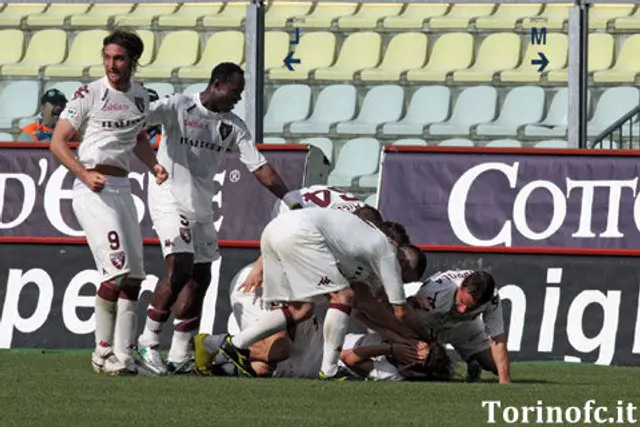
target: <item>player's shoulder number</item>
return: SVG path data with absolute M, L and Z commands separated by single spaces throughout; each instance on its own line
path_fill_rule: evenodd
M 334 194 L 342 200 L 349 202 L 353 202 L 360 201 L 358 198 L 348 193 L 343 190 L 333 187 L 325 188 L 309 192 L 302 192 L 303 201 L 312 203 L 319 207 L 324 208 L 328 207 L 332 201 L 332 194 Z

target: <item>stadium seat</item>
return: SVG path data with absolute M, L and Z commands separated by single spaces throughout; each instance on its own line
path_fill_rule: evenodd
M 533 27 L 540 27 L 544 26 L 548 30 L 559 30 L 563 29 L 564 25 L 568 20 L 570 4 L 546 4 L 545 8 L 538 16 L 525 18 L 523 19 L 522 24 L 523 29 L 527 30 Z
M 174 86 L 170 83 L 162 82 L 153 82 L 151 83 L 145 83 L 144 86 L 145 87 L 156 91 L 159 97 L 162 98 L 168 95 L 174 94 L 175 90 Z
M 337 60 L 335 64 L 326 68 L 320 68 L 316 70 L 314 76 L 316 80 L 338 80 L 349 81 L 353 79 L 355 73 L 361 70 L 377 66 L 380 60 L 381 38 L 380 34 L 373 32 L 357 32 L 348 36 L 344 42 Z
M 614 46 L 614 39 L 612 35 L 603 33 L 589 34 L 588 51 L 588 72 L 591 73 L 604 70 L 610 68 L 613 62 Z M 561 82 L 566 83 L 568 80 L 568 70 L 566 69 L 551 71 L 548 74 L 548 80 L 551 82 Z
M 560 33 L 547 33 L 547 43 L 544 45 L 538 45 L 530 44 L 524 56 L 521 65 L 514 69 L 500 72 L 500 80 L 503 82 L 529 82 L 534 83 L 540 81 L 542 75 L 551 71 L 565 69 L 567 65 L 568 57 L 568 39 L 567 35 Z M 540 57 L 539 52 L 543 53 L 547 58 L 549 62 L 543 73 L 538 72 L 539 65 L 532 65 L 532 60 Z
M 451 116 L 447 121 L 433 124 L 428 128 L 431 135 L 468 135 L 472 126 L 477 124 L 489 122 L 493 120 L 496 112 L 497 96 L 497 91 L 495 87 L 491 86 L 475 86 L 463 90 L 459 95 Z
M 0 143 L 5 142 L 12 142 L 14 141 L 14 137 L 9 133 L 5 132 L 0 132 Z
M 182 93 L 189 94 L 194 94 L 202 92 L 208 85 L 208 83 L 195 83 L 185 87 L 185 88 L 182 92 Z
M 235 106 L 232 111 L 235 114 L 243 120 L 245 120 L 246 116 L 245 105 L 245 100 L 241 99 Z
M 284 138 L 278 137 L 265 137 L 262 139 L 262 143 L 267 144 L 285 144 L 286 142 Z
M 148 65 L 154 57 L 155 51 L 155 35 L 154 31 L 138 29 L 136 32 L 142 40 L 144 45 L 144 49 L 139 62 L 139 67 L 144 67 Z M 99 78 L 104 76 L 104 66 L 100 60 L 100 63 L 92 66 L 89 68 L 88 73 L 91 78 Z
M 377 170 L 380 156 L 380 143 L 377 139 L 371 138 L 356 138 L 346 142 L 339 153 L 334 169 L 330 172 L 327 183 L 328 185 L 349 188 L 352 184 L 353 180 L 361 176 L 374 174 Z
M 395 85 L 381 85 L 372 87 L 365 95 L 362 106 L 358 115 L 355 119 L 339 123 L 336 128 L 337 134 L 348 134 L 371 135 L 375 134 L 378 126 L 388 122 L 394 122 L 398 120 L 402 114 L 404 102 L 404 92 L 401 86 Z
M 427 63 L 423 68 L 416 70 L 409 70 L 407 73 L 407 80 L 413 82 L 445 82 L 448 74 L 460 70 L 468 68 L 472 62 L 473 56 L 473 35 L 466 33 L 449 33 L 443 35 L 436 40 L 432 51 Z M 457 53 L 451 56 L 451 52 Z
M 422 135 L 425 126 L 435 123 L 442 122 L 446 120 L 449 114 L 449 108 L 451 95 L 449 87 L 444 86 L 426 86 L 420 88 L 413 94 L 405 115 L 400 121 L 385 124 L 381 132 L 386 135 Z
M 308 78 L 309 72 L 321 68 L 328 67 L 333 64 L 335 55 L 336 43 L 335 35 L 329 32 L 312 32 L 301 35 L 299 44 L 295 50 L 295 58 L 305 58 L 300 64 L 293 64 L 294 71 L 291 71 L 284 65 L 278 68 L 273 68 L 269 70 L 269 78 L 275 80 L 299 80 Z
M 619 52 L 614 66 L 607 70 L 598 71 L 594 73 L 593 78 L 594 82 L 599 83 L 633 83 L 640 70 L 640 57 L 637 52 L 640 52 L 640 34 L 634 34 L 627 38 L 624 42 Z
M 298 17 L 306 15 L 311 10 L 312 4 L 311 2 L 288 2 L 283 4 L 275 2 L 270 5 L 265 14 L 265 28 L 285 28 L 288 22 L 293 20 L 294 17 Z
M 265 49 L 264 68 L 266 72 L 272 69 L 278 69 L 283 66 L 283 61 L 289 51 L 289 43 L 290 39 L 288 33 L 284 31 L 267 31 L 265 34 Z
M 363 3 L 359 10 L 354 15 L 338 17 L 337 24 L 339 29 L 375 29 L 379 21 L 390 16 L 398 16 L 403 7 L 402 3 L 395 4 Z
M 587 136 L 595 136 L 599 134 L 621 117 L 640 104 L 640 93 L 636 87 L 624 86 L 606 89 L 602 94 L 595 108 L 594 114 L 591 119 L 587 124 Z M 624 133 L 628 134 L 628 130 Z
M 170 78 L 174 69 L 192 65 L 196 62 L 200 43 L 198 32 L 190 30 L 179 30 L 168 33 L 163 40 L 155 59 L 152 63 L 138 70 L 136 75 L 139 79 L 150 78 Z
M 221 8 L 223 4 L 222 2 L 214 2 L 210 3 L 184 3 L 175 13 L 171 13 L 166 15 L 162 15 L 158 17 L 158 27 L 195 27 L 197 24 L 199 19 L 209 15 L 215 15 Z
M 294 18 L 295 26 L 302 28 L 317 28 L 330 29 L 333 21 L 343 16 L 351 15 L 355 13 L 359 3 L 323 3 L 319 2 L 311 13 L 307 15 L 298 16 Z
M 516 136 L 520 127 L 538 122 L 542 119 L 545 103 L 545 94 L 544 89 L 539 86 L 521 86 L 510 90 L 506 96 L 498 117 L 494 122 L 478 125 L 476 129 L 478 135 L 494 136 L 492 135 Z
M 181 67 L 178 71 L 178 77 L 182 79 L 209 79 L 214 66 L 222 62 L 233 62 L 239 64 L 243 62 L 244 56 L 244 35 L 241 31 L 223 31 L 217 32 L 210 36 L 198 63 L 192 66 Z
M 71 16 L 70 23 L 72 27 L 96 27 L 105 28 L 115 16 L 128 14 L 133 9 L 133 4 L 94 4 L 92 8 L 85 13 Z
M 354 116 L 356 111 L 357 97 L 357 93 L 356 88 L 352 85 L 344 84 L 326 86 L 319 94 L 312 113 L 308 119 L 291 123 L 290 132 L 303 134 L 307 133 L 328 134 L 332 125 L 341 122 L 351 120 Z
M 401 14 L 397 16 L 389 16 L 385 18 L 382 23 L 384 28 L 391 29 L 423 29 L 424 23 L 433 17 L 445 15 L 449 7 L 449 4 L 431 4 L 409 3 Z
M 426 60 L 427 50 L 427 37 L 424 33 L 410 32 L 398 34 L 392 38 L 388 45 L 382 62 L 378 67 L 363 70 L 360 75 L 362 81 L 396 81 L 400 80 L 401 73 L 409 70 L 422 68 Z
M 22 60 L 15 64 L 6 65 L 2 67 L 1 74 L 7 76 L 37 76 L 41 68 L 45 66 L 60 63 L 64 58 L 66 51 L 67 41 L 66 34 L 63 30 L 55 29 L 46 29 L 35 32 L 30 41 L 25 54 Z
M 366 198 L 364 202 L 366 204 L 375 208 L 377 208 L 377 194 L 372 194 Z
M 298 142 L 301 144 L 305 144 L 314 146 L 321 150 L 329 162 L 329 163 L 333 163 L 333 143 L 330 139 L 323 137 L 313 137 L 309 138 L 303 139 Z
M 614 20 L 614 26 L 615 30 L 640 30 L 640 8 L 638 8 L 632 15 L 618 18 Z
M 562 149 L 568 148 L 568 144 L 566 140 L 550 139 L 552 140 L 544 140 L 539 142 L 534 145 L 534 148 L 549 149 L 551 148 Z
M 635 6 L 632 4 L 593 4 L 589 9 L 589 29 L 593 30 L 598 29 L 606 30 L 608 22 L 616 20 L 616 18 L 621 18 L 630 16 Z
M 520 56 L 520 39 L 518 35 L 514 33 L 495 33 L 489 35 L 482 43 L 477 54 L 476 61 L 470 68 L 453 72 L 453 80 L 456 82 L 491 82 L 495 74 L 502 71 L 515 68 L 518 64 Z
M 454 4 L 447 15 L 433 17 L 429 22 L 429 27 L 431 30 L 450 29 L 466 29 L 475 18 L 491 15 L 494 8 L 494 4 Z
M 47 4 L 22 4 L 19 3 L 15 4 L 8 4 L 0 13 L 0 26 L 5 27 L 19 27 L 23 19 L 28 16 L 38 14 L 45 10 Z
M 563 88 L 558 91 L 554 95 L 546 117 L 542 122 L 525 126 L 524 133 L 527 136 L 565 136 L 567 131 L 568 121 L 568 88 Z M 587 110 L 590 109 L 591 94 L 588 92 L 588 103 Z
M 54 88 L 62 92 L 66 96 L 68 100 L 71 100 L 77 89 L 84 85 L 80 80 L 66 81 L 58 81 L 50 80 L 45 82 L 44 90 L 45 92 L 49 90 Z
M 378 187 L 379 179 L 379 173 L 374 174 L 366 175 L 360 177 L 358 180 L 358 186 L 362 188 L 371 189 L 375 189 Z
M 177 3 L 138 3 L 136 8 L 129 13 L 114 16 L 113 22 L 117 26 L 142 27 L 151 27 L 154 18 L 161 15 L 165 15 L 173 13 L 177 7 Z
M 88 4 L 51 4 L 50 7 L 43 12 L 38 14 L 30 14 L 26 20 L 27 27 L 62 27 L 65 23 L 65 19 L 73 15 L 82 14 L 86 12 L 90 5 Z
M 102 62 L 100 51 L 97 47 L 102 45 L 103 40 L 109 33 L 105 30 L 94 29 L 79 32 L 75 37 L 73 41 L 68 55 L 66 59 L 63 63 L 46 67 L 44 75 L 48 77 L 82 77 L 85 68 L 95 65 L 101 66 Z
M 246 8 L 248 4 L 247 2 L 227 2 L 225 7 L 218 14 L 205 16 L 202 22 L 203 27 L 208 28 L 230 27 L 235 28 L 239 27 L 243 24 L 246 17 Z
M 597 143 L 593 148 L 594 149 L 605 149 L 603 150 L 612 149 L 619 149 L 620 147 L 619 143 L 614 140 L 612 140 L 608 138 L 606 138 L 606 139 Z
M 11 81 L 6 83 L 0 93 L 0 128 L 7 129 L 11 128 L 14 120 L 35 115 L 37 111 L 39 102 L 39 85 L 37 81 L 29 81 L 24 80 L 20 81 Z
M 541 10 L 541 4 L 500 4 L 493 15 L 480 17 L 475 21 L 477 29 L 488 30 L 503 30 L 514 29 L 516 26 L 523 18 L 536 16 Z
M 283 133 L 285 124 L 306 119 L 309 113 L 311 102 L 311 89 L 308 85 L 300 84 L 292 84 L 278 87 L 274 93 L 269 103 L 264 119 L 263 129 L 265 133 Z
M 491 148 L 520 148 L 522 147 L 522 143 L 520 141 L 511 139 L 501 139 L 497 140 L 494 140 L 487 143 L 486 147 Z
M 392 145 L 395 146 L 426 146 L 428 145 L 426 141 L 422 139 L 412 138 L 403 138 L 405 139 L 400 139 L 393 142 Z
M 474 147 L 475 144 L 471 140 L 462 138 L 452 138 L 440 142 L 437 146 L 444 147 Z
M 5 29 L 0 31 L 0 46 L 3 46 L 0 50 L 0 66 L 17 63 L 21 58 L 23 53 L 24 35 L 22 31 L 17 29 Z

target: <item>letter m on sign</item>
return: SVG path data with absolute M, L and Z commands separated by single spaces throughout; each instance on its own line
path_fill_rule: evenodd
M 531 44 L 534 45 L 546 45 L 547 41 L 547 29 L 544 27 L 539 29 L 535 27 L 531 29 Z

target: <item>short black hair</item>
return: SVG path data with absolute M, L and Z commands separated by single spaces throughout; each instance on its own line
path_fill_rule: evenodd
M 103 53 L 105 47 L 111 44 L 115 44 L 125 49 L 131 61 L 131 71 L 137 70 L 139 60 L 144 50 L 144 44 L 141 38 L 134 32 L 126 29 L 119 28 L 114 30 L 107 36 L 103 40 Z
M 435 340 L 428 343 L 429 345 L 429 353 L 424 363 L 424 372 L 428 375 L 424 380 L 431 381 L 452 381 L 454 372 L 453 364 L 444 345 Z
M 368 205 L 366 205 L 354 210 L 353 214 L 357 216 L 361 219 L 365 221 L 371 222 L 373 224 L 378 227 L 382 227 L 383 220 L 382 216 L 378 210 Z
M 415 271 L 416 276 L 415 281 L 418 281 L 424 274 L 426 270 L 427 266 L 427 260 L 426 256 L 419 248 L 414 245 L 410 244 L 403 244 L 398 246 L 398 251 L 402 251 L 403 253 L 409 268 Z
M 475 271 L 463 280 L 461 287 L 468 290 L 477 305 L 481 305 L 490 301 L 494 294 L 496 287 L 494 278 L 486 271 Z
M 211 73 L 209 84 L 210 85 L 216 80 L 223 82 L 229 82 L 233 75 L 240 74 L 244 79 L 244 72 L 241 67 L 237 64 L 229 62 L 224 62 L 219 64 L 214 67 Z
M 410 239 L 406 230 L 402 224 L 396 222 L 388 221 L 384 221 L 381 226 L 381 230 L 392 240 L 398 245 L 410 244 Z

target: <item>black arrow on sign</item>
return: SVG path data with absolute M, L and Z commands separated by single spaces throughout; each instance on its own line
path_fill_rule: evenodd
M 538 52 L 539 58 L 541 59 L 532 59 L 531 62 L 532 65 L 539 65 L 538 72 L 543 72 L 549 63 L 549 61 L 545 55 L 541 52 Z
M 297 58 L 293 58 L 294 52 L 290 51 L 283 61 L 285 65 L 289 70 L 290 71 L 294 71 L 294 68 L 290 65 L 293 64 L 300 64 L 301 60 Z

